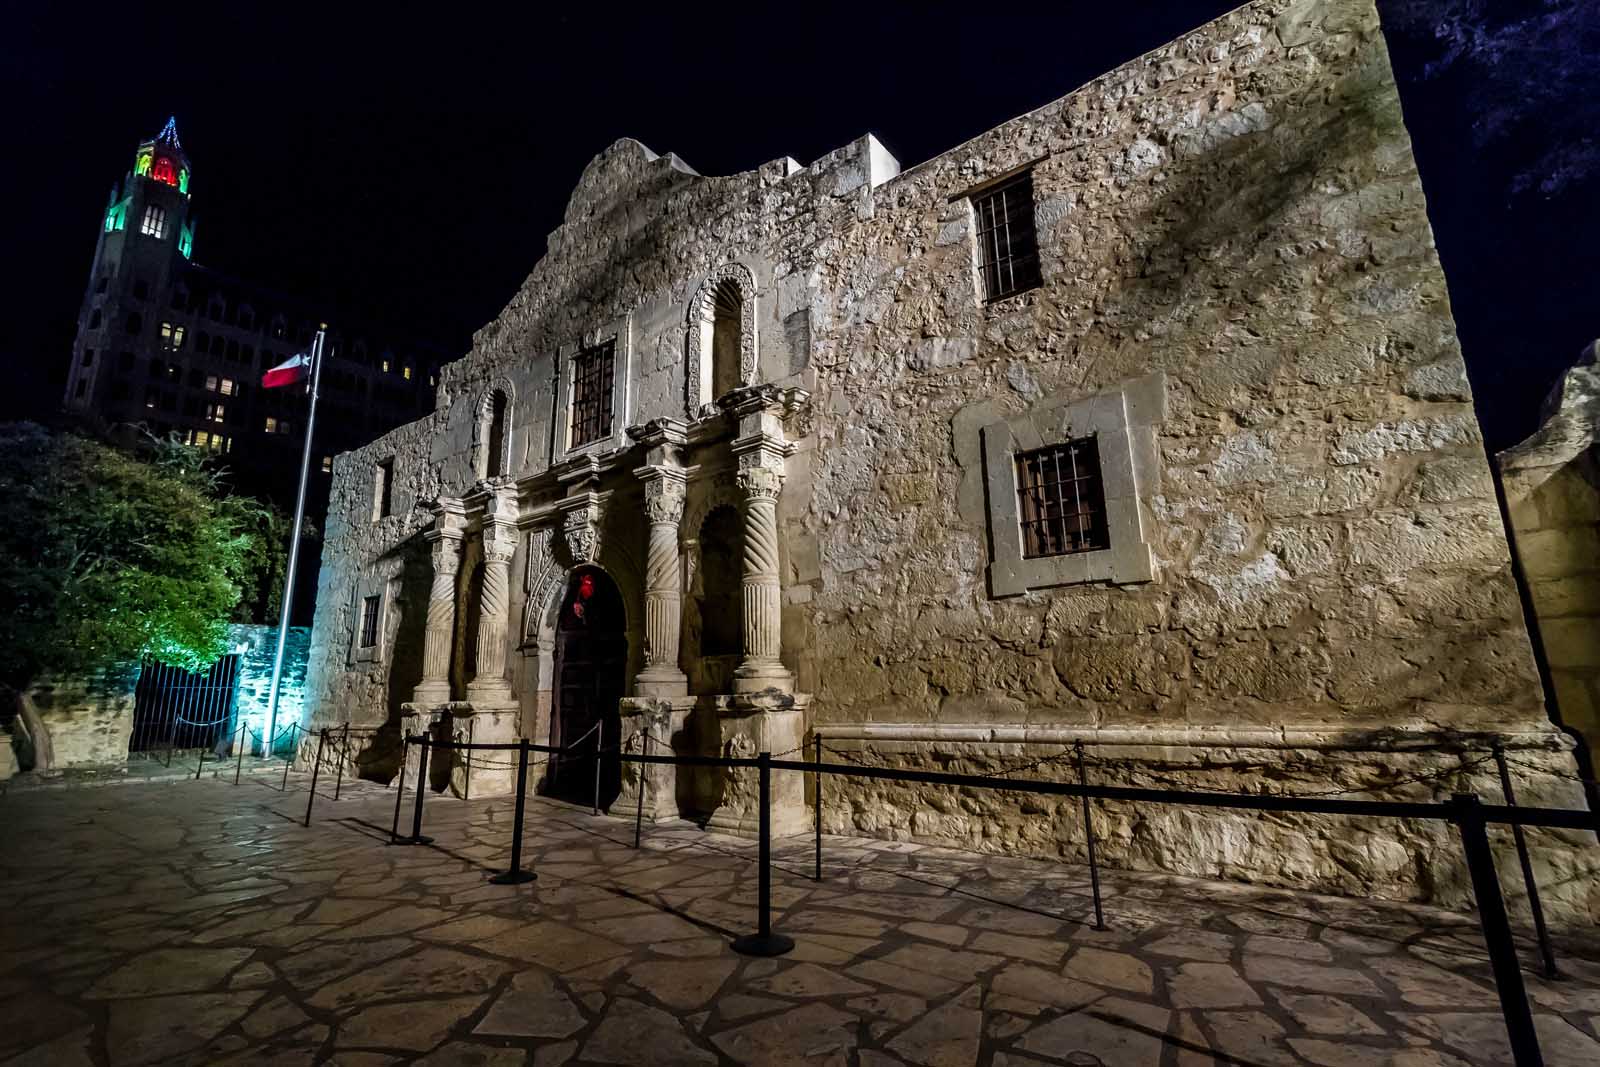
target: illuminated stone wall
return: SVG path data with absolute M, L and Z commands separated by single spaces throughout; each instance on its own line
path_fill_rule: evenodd
M 270 687 L 277 636 L 277 626 L 236 624 L 229 627 L 228 638 L 233 649 L 241 654 L 236 716 L 255 734 L 266 732 L 269 717 Z M 310 627 L 291 627 L 287 635 L 281 679 L 277 723 L 280 731 L 292 723 L 307 725 L 306 678 L 310 640 Z M 251 751 L 258 751 L 260 742 L 251 741 Z

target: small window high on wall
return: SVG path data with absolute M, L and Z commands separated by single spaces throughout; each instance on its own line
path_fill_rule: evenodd
M 993 301 L 1037 287 L 1042 284 L 1034 212 L 1032 177 L 1029 170 L 1017 176 L 971 197 L 976 224 L 977 253 L 985 301 Z
M 395 461 L 393 457 L 377 462 L 375 473 L 373 512 L 373 522 L 392 514 L 392 499 Z

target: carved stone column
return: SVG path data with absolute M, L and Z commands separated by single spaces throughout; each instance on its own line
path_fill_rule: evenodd
M 784 416 L 790 401 L 789 394 L 768 384 L 736 390 L 722 401 L 739 418 L 739 435 L 731 445 L 739 464 L 738 482 L 744 496 L 743 559 L 743 660 L 734 673 L 734 692 L 748 693 L 774 689 L 792 692 L 793 676 L 781 663 L 781 619 L 782 615 L 777 506 L 785 472 L 785 460 L 793 450 L 784 433 Z
M 781 663 L 781 589 L 779 569 L 777 503 L 783 480 L 782 469 L 752 465 L 739 470 L 738 483 L 744 495 L 743 592 L 743 659 L 735 673 L 735 692 L 747 692 L 775 688 L 787 691 L 792 687 L 792 676 Z
M 434 528 L 423 536 L 431 543 L 433 571 L 425 625 L 422 678 L 415 688 L 413 699 L 417 705 L 432 706 L 451 700 L 449 672 L 455 623 L 456 583 L 460 564 L 465 521 L 460 501 L 439 499 L 433 506 L 435 514 Z
M 517 496 L 515 488 L 499 488 L 492 492 L 485 506 L 482 531 L 484 559 L 480 614 L 476 648 L 477 674 L 468 687 L 468 698 L 475 706 L 503 707 L 514 703 L 506 674 L 508 636 L 510 629 L 510 566 L 517 540 Z
M 647 463 L 633 471 L 644 483 L 645 509 L 649 524 L 644 595 L 644 666 L 635 682 L 638 697 L 657 699 L 684 696 L 688 691 L 687 677 L 678 666 L 682 621 L 682 565 L 680 531 L 685 499 L 685 476 L 681 463 L 681 451 L 686 439 L 683 426 L 674 420 L 656 420 L 640 427 L 630 428 L 629 434 L 647 448 Z

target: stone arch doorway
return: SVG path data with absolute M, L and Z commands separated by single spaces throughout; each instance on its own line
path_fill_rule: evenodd
M 580 744 L 580 755 L 552 761 L 547 781 L 550 795 L 587 803 L 593 800 L 595 777 L 594 738 L 581 739 L 600 723 L 606 749 L 616 749 L 620 726 L 618 703 L 625 694 L 628 660 L 625 605 L 614 581 L 599 567 L 581 566 L 571 572 L 556 622 L 552 688 L 554 700 L 551 717 L 551 745 Z M 602 759 L 600 769 L 600 806 L 609 806 L 620 790 L 620 761 L 610 755 Z

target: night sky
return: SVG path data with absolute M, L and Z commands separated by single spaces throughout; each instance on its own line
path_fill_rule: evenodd
M 1235 6 L 1225 0 L 1050 4 L 1047 14 L 990 4 L 658 6 L 564 5 L 558 10 L 429 6 L 295 11 L 284 5 L 37 5 L 11 12 L 0 48 L 0 88 L 9 109 L 8 312 L 0 321 L 0 357 L 8 365 L 5 418 L 54 411 L 107 191 L 130 166 L 134 147 L 173 114 L 194 169 L 197 261 L 434 339 L 456 353 L 504 305 L 538 258 L 585 163 L 620 135 L 678 154 L 703 174 L 735 173 L 787 154 L 804 163 L 870 130 L 908 167 L 1049 100 Z M 1600 5 L 1579 0 L 1383 0 L 1384 18 L 1489 445 L 1504 448 L 1532 431 L 1543 395 L 1600 327 L 1595 288 L 1600 272 L 1600 64 Z

